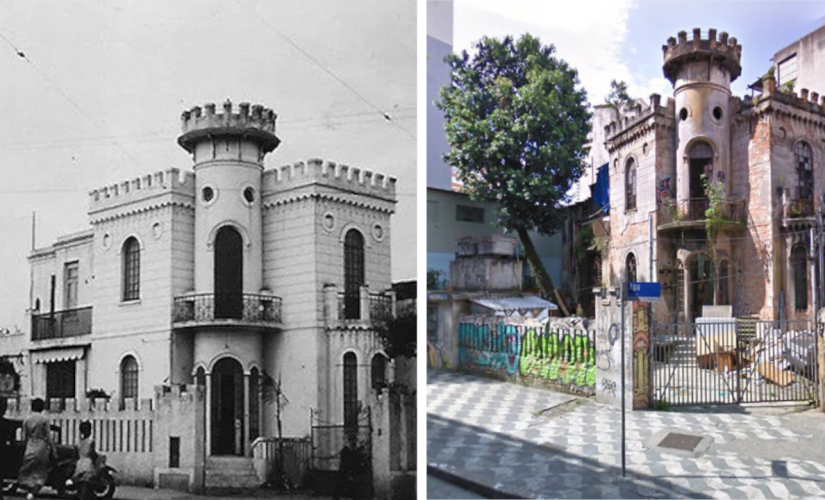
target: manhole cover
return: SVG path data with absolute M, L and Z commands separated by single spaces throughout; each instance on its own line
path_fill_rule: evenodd
M 702 439 L 701 437 L 670 432 L 659 444 L 660 447 L 680 450 L 692 452 L 700 442 Z

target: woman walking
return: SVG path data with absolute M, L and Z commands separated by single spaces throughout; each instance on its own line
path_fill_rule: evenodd
M 35 397 L 31 404 L 33 414 L 24 420 L 22 425 L 23 437 L 26 443 L 24 455 L 18 478 L 20 486 L 28 491 L 27 500 L 32 500 L 46 482 L 53 452 L 53 445 L 50 435 L 50 425 L 48 419 L 41 414 L 45 408 L 44 400 Z

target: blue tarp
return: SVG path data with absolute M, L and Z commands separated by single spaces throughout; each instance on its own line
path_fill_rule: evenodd
M 599 167 L 596 182 L 593 186 L 593 199 L 599 209 L 603 209 L 604 214 L 609 214 L 609 180 L 608 163 L 607 163 Z

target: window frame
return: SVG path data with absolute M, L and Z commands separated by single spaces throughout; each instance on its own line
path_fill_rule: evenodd
M 637 197 L 638 193 L 637 186 L 638 182 L 637 163 L 635 159 L 631 157 L 627 160 L 625 170 L 625 212 L 633 211 L 637 209 Z
M 122 248 L 122 287 L 121 300 L 124 302 L 140 300 L 141 244 L 135 236 L 131 236 L 124 241 Z
M 798 141 L 794 146 L 793 150 L 798 182 L 798 199 L 813 200 L 813 148 L 805 141 Z
M 139 398 L 139 376 L 140 368 L 135 355 L 129 354 L 121 358 L 120 367 L 120 388 L 121 402 L 125 404 L 125 400 L 130 398 L 136 400 Z
M 63 288 L 64 310 L 76 309 L 78 306 L 79 284 L 79 260 L 64 262 L 64 279 Z

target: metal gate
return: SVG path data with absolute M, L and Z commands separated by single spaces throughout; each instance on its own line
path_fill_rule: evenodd
M 311 414 L 311 435 L 312 455 L 310 463 L 311 472 L 314 477 L 313 488 L 316 494 L 329 495 L 336 495 L 341 492 L 336 490 L 341 484 L 341 456 L 344 446 L 348 444 L 354 444 L 349 440 L 353 439 L 361 460 L 361 475 L 355 480 L 360 484 L 359 493 L 363 496 L 368 497 L 372 496 L 372 432 L 370 407 L 359 408 L 355 425 L 332 424 L 321 419 L 318 413 L 313 410 Z
M 654 404 L 675 406 L 793 401 L 812 401 L 816 399 L 817 365 L 817 347 L 816 334 L 811 321 L 768 321 L 712 318 L 705 322 L 701 318 L 696 323 L 654 324 L 651 333 L 651 387 Z

